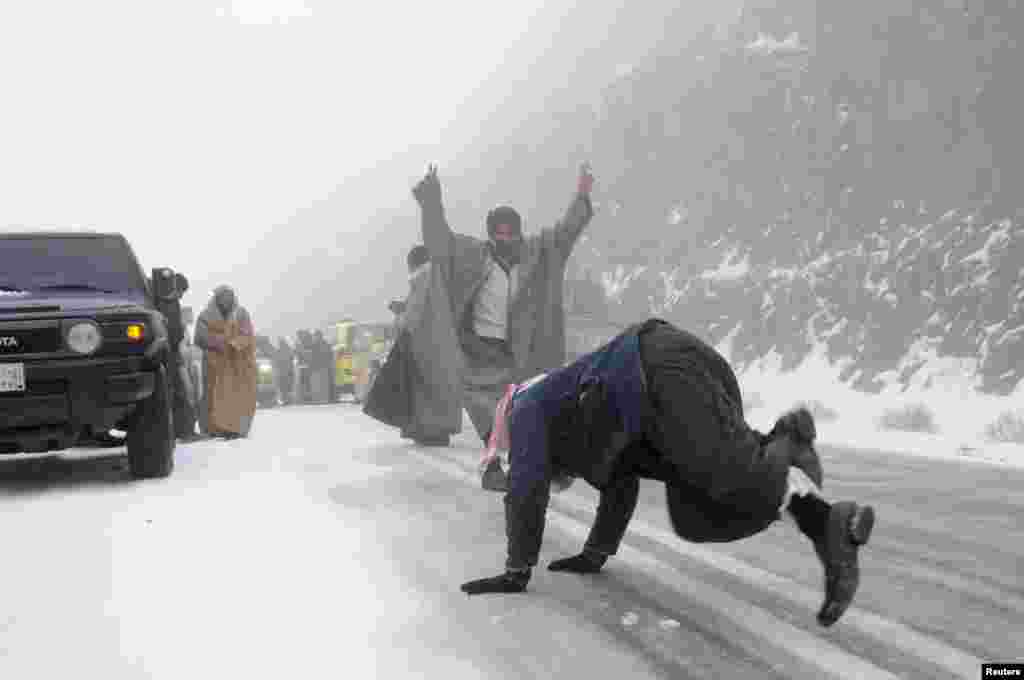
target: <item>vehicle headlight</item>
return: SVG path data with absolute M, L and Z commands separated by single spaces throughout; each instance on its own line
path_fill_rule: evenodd
M 98 350 L 102 343 L 102 334 L 99 328 L 95 323 L 87 322 L 78 322 L 70 327 L 67 334 L 67 345 L 73 351 L 80 354 L 91 354 Z
M 130 341 L 137 342 L 142 342 L 145 338 L 145 325 L 140 323 L 131 323 L 125 329 L 126 336 Z

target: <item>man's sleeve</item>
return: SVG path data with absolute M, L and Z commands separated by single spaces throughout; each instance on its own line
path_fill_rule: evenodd
M 244 335 L 251 336 L 255 336 L 254 327 L 251 316 L 246 308 L 240 308 L 239 313 L 239 330 Z
M 506 528 L 508 543 L 508 557 L 506 565 L 508 569 L 520 569 L 537 565 L 544 530 L 546 510 L 549 503 L 551 470 L 548 429 L 541 403 L 523 395 L 520 402 L 515 404 L 509 422 L 511 440 L 510 455 L 509 489 L 505 496 Z
M 442 201 L 438 199 L 429 201 L 421 204 L 421 226 L 423 243 L 430 253 L 432 259 L 447 257 L 452 253 L 453 247 L 454 234 L 447 221 L 444 207 Z
M 580 235 L 593 218 L 594 212 L 590 196 L 585 194 L 576 194 L 562 219 L 552 228 L 557 246 L 563 258 L 568 259 Z
M 209 340 L 209 330 L 207 320 L 201 315 L 195 324 L 194 341 L 195 345 L 204 350 L 209 351 L 210 347 Z

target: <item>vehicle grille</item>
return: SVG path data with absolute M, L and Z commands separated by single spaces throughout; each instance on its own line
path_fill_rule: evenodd
M 0 393 L 0 400 L 7 399 L 22 399 L 26 397 L 40 397 L 57 396 L 65 394 L 67 390 L 67 383 L 62 380 L 50 380 L 48 381 L 28 381 L 24 392 L 6 393 Z
M 4 328 L 0 325 L 0 358 L 31 354 L 54 353 L 60 350 L 62 346 L 62 340 L 59 327 L 55 326 L 39 328 Z

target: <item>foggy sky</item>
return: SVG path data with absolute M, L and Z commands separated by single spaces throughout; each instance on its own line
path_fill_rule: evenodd
M 471 170 L 473 145 L 500 144 L 501 130 L 543 103 L 544 93 L 595 78 L 643 47 L 627 21 L 651 21 L 651 10 L 623 12 L 620 0 L 573 12 L 570 0 L 498 2 L 451 0 L 353 3 L 310 0 L 178 0 L 172 3 L 143 3 L 136 0 L 60 1 L 43 3 L 5 3 L 0 13 L 0 53 L 6 66 L 0 122 L 0 175 L 5 191 L 0 206 L 0 228 L 74 225 L 126 234 L 146 268 L 167 265 L 187 273 L 193 285 L 185 303 L 201 308 L 214 285 L 231 282 L 264 331 L 291 334 L 297 325 L 317 325 L 330 315 L 380 316 L 387 299 L 405 294 L 404 253 L 417 238 L 418 223 L 409 188 L 428 162 L 438 162 L 455 177 Z M 332 276 L 352 269 L 350 284 L 317 291 L 320 272 Z M 315 311 L 303 303 L 306 291 L 318 300 Z M 462 230 L 477 234 L 481 224 L 467 224 Z M 481 208 L 471 195 L 468 215 Z

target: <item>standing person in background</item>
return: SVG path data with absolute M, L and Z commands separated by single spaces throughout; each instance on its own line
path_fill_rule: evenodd
M 332 347 L 326 340 L 324 334 L 321 330 L 317 330 L 314 337 L 316 354 L 318 358 L 319 370 L 322 376 L 322 400 L 326 403 L 335 403 L 337 399 L 337 389 L 335 372 L 334 351 Z
M 197 383 L 193 357 L 193 346 L 187 332 L 183 314 L 181 320 L 182 333 L 178 346 L 179 381 L 182 389 L 182 398 L 180 407 L 175 411 L 175 425 L 178 439 L 187 442 L 195 441 L 197 437 L 196 426 L 200 395 Z
M 255 335 L 251 318 L 247 310 L 239 305 L 233 288 L 224 284 L 217 289 L 196 323 L 195 344 L 205 351 L 204 372 L 207 378 L 207 420 L 210 434 L 230 439 L 248 436 L 256 407 L 257 371 L 255 357 Z
M 324 338 L 322 331 L 316 330 L 312 335 L 310 351 L 311 355 L 311 380 L 313 396 L 312 401 L 317 404 L 324 404 L 329 402 L 329 383 L 334 381 L 330 371 L 331 357 L 332 353 Z
M 186 429 L 194 434 L 185 441 L 190 441 L 198 439 L 200 434 L 205 434 L 207 430 L 204 413 L 205 397 L 205 378 L 203 372 L 203 366 L 204 352 L 194 344 L 190 333 L 186 333 L 181 346 L 182 359 L 185 365 L 185 371 L 191 396 L 193 424 Z M 197 425 L 199 434 L 196 433 Z
M 395 342 L 368 395 L 364 412 L 383 422 L 400 428 L 402 437 L 423 446 L 449 446 L 451 435 L 461 431 L 462 409 L 460 394 L 461 357 L 451 318 L 447 289 L 430 260 L 430 253 L 423 245 L 417 245 L 406 254 L 409 274 L 409 292 L 405 301 L 394 301 L 388 306 L 395 314 Z
M 874 508 L 851 501 L 827 502 L 822 495 L 823 467 L 815 447 L 816 429 L 812 415 L 803 407 L 783 414 L 767 435 L 746 424 L 738 381 L 726 358 L 694 335 L 656 318 L 633 326 L 597 350 L 530 383 L 509 389 L 510 408 L 498 412 L 494 448 L 509 446 L 510 468 L 505 504 L 507 552 L 504 574 L 463 583 L 466 594 L 524 592 L 539 558 L 551 488 L 565 477 L 581 477 L 601 492 L 593 526 L 580 554 L 552 561 L 550 571 L 597 573 L 618 549 L 637 504 L 640 477 L 664 482 L 670 521 L 677 535 L 691 542 L 732 542 L 760 533 L 787 513 L 810 541 L 824 571 L 824 599 L 816 617 L 821 626 L 832 626 L 850 606 L 859 585 L 859 549 L 869 541 L 875 520 Z
M 294 364 L 295 358 L 294 352 L 284 337 L 280 337 L 278 346 L 274 355 L 275 359 L 275 367 L 282 404 L 287 405 L 293 402 L 295 370 Z
M 181 298 L 189 288 L 188 280 L 184 275 L 165 268 L 153 270 L 149 281 L 158 308 L 166 320 L 169 346 L 168 367 L 176 439 L 187 440 L 194 436 L 194 413 L 187 384 L 186 367 L 181 352 L 185 335 L 185 321 L 181 305 Z
M 436 168 L 432 167 L 412 191 L 421 209 L 423 241 L 442 280 L 446 282 L 454 328 L 464 356 L 461 399 L 481 439 L 486 445 L 492 428 L 495 407 L 510 383 L 565 364 L 565 320 L 562 300 L 566 263 L 579 237 L 594 215 L 590 195 L 595 180 L 586 164 L 580 170 L 572 200 L 563 218 L 555 225 L 525 238 L 519 212 L 508 206 L 497 207 L 486 215 L 486 238 L 457 234 L 448 225 Z M 413 342 L 424 355 L 437 351 L 413 338 Z
M 295 351 L 297 367 L 297 402 L 303 404 L 311 403 L 312 395 L 311 373 L 313 361 L 312 352 L 312 336 L 308 330 L 303 329 L 298 331 Z

